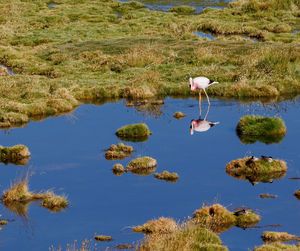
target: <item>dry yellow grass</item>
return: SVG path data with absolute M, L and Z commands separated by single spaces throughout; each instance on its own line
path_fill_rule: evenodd
M 47 193 L 43 194 L 43 199 L 40 205 L 52 211 L 57 212 L 58 212 L 64 209 L 68 206 L 68 201 L 66 197 L 64 196 L 60 196 L 56 195 L 52 192 L 45 192 Z
M 178 226 L 176 222 L 171 218 L 160 217 L 159 219 L 149 221 L 144 224 L 140 226 L 136 226 L 132 228 L 134 232 L 138 232 L 146 234 L 164 234 L 171 233 L 178 230 Z
M 294 235 L 289 234 L 285 232 L 276 232 L 266 231 L 262 233 L 262 238 L 264 242 L 277 242 L 275 241 L 285 242 L 298 240 L 299 242 L 300 238 Z

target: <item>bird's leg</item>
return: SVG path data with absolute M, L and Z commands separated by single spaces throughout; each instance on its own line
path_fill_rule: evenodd
M 206 117 L 209 111 L 210 105 L 209 97 L 208 96 L 205 90 L 206 89 L 203 89 L 206 95 L 208 102 L 209 105 L 207 111 L 205 118 L 206 121 Z
M 201 90 L 200 88 L 199 95 L 199 105 L 200 117 L 201 119 Z

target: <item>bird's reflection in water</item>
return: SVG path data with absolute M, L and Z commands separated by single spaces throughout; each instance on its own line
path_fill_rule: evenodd
M 200 119 L 196 120 L 191 120 L 190 129 L 190 134 L 193 135 L 194 133 L 194 131 L 200 132 L 204 132 L 209 130 L 209 129 L 215 125 L 219 124 L 219 122 L 212 122 L 205 119 L 198 118 Z

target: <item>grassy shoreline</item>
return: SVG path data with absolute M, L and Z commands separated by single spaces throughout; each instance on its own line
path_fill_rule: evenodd
M 263 4 L 261 0 L 249 1 L 237 0 L 224 9 L 205 9 L 201 14 L 189 15 L 178 12 L 165 12 L 150 10 L 138 2 L 122 3 L 112 0 L 101 0 L 90 2 L 68 0 L 58 3 L 52 8 L 48 8 L 48 1 L 24 2 L 15 0 L 1 2 L 0 7 L 0 64 L 5 66 L 17 74 L 8 76 L 0 76 L 0 127 L 12 127 L 24 124 L 31 120 L 70 112 L 81 103 L 111 98 L 140 99 L 173 96 L 185 96 L 198 95 L 189 91 L 188 80 L 190 76 L 204 75 L 221 83 L 208 89 L 210 97 L 233 98 L 260 98 L 286 96 L 295 96 L 300 94 L 300 34 L 291 33 L 300 27 L 299 1 L 292 0 L 280 7 L 272 5 L 270 0 Z M 197 31 L 210 31 L 217 37 L 212 42 L 193 33 Z M 253 42 L 244 36 L 259 38 L 261 42 Z M 115 12 L 122 14 L 120 18 Z M 257 4 L 249 6 L 250 2 Z

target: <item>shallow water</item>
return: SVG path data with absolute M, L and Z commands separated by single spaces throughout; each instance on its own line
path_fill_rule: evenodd
M 108 103 L 101 106 L 89 105 L 82 105 L 70 115 L 47 119 L 41 122 L 30 122 L 28 126 L 0 132 L 1 145 L 9 146 L 21 143 L 27 145 L 32 154 L 28 167 L 3 164 L 0 178 L 1 190 L 7 189 L 12 181 L 30 167 L 30 171 L 34 173 L 30 179 L 30 188 L 34 191 L 53 189 L 56 194 L 67 193 L 71 206 L 61 213 L 53 213 L 39 206 L 38 202 L 30 204 L 27 218 L 20 217 L 1 206 L 2 217 L 17 220 L 3 227 L 0 244 L 4 250 L 47 250 L 51 245 L 64 247 L 75 240 L 92 239 L 95 233 L 113 236 L 113 242 L 97 244 L 100 251 L 107 246 L 114 247 L 121 243 L 130 243 L 142 239 L 143 235 L 132 233 L 128 227 L 140 224 L 157 217 L 166 216 L 181 220 L 190 215 L 205 202 L 210 203 L 218 202 L 231 209 L 243 205 L 257 210 L 262 217 L 259 226 L 275 224 L 282 224 L 277 228 L 251 229 L 245 230 L 235 227 L 220 235 L 222 240 L 231 250 L 246 250 L 262 243 L 260 236 L 264 230 L 285 231 L 300 236 L 299 224 L 300 216 L 300 203 L 293 195 L 300 185 L 298 180 L 291 180 L 287 177 L 300 177 L 300 157 L 298 146 L 300 129 L 299 102 L 287 102 L 264 107 L 256 103 L 244 104 L 239 102 L 213 100 L 207 120 L 221 122 L 206 132 L 190 134 L 190 120 L 199 118 L 198 101 L 193 99 L 175 99 L 167 98 L 164 105 L 149 112 L 139 106 L 139 111 L 132 107 L 126 107 L 123 100 L 116 103 Z M 252 154 L 257 156 L 268 155 L 287 161 L 289 169 L 285 178 L 269 183 L 259 183 L 254 187 L 248 182 L 228 176 L 225 172 L 225 166 L 229 161 Z M 243 145 L 234 131 L 240 117 L 247 114 L 277 115 L 283 118 L 288 128 L 288 133 L 281 143 L 268 145 L 261 143 Z M 132 157 L 120 161 L 109 161 L 104 158 L 104 150 L 112 144 L 121 142 L 114 134 L 117 129 L 127 123 L 146 122 L 153 133 L 147 142 L 130 143 L 136 151 Z M 178 173 L 180 177 L 177 183 L 168 183 L 150 176 L 138 176 L 127 172 L 120 177 L 113 175 L 111 168 L 117 162 L 126 165 L 132 158 L 146 155 L 156 158 L 158 162 L 157 172 L 165 170 Z M 260 193 L 269 193 L 279 196 L 274 199 L 259 199 Z M 188 115 L 180 121 L 171 116 L 179 110 Z M 207 109 L 205 100 L 202 105 L 203 112 Z
M 193 33 L 203 38 L 210 38 L 208 39 L 213 40 L 216 38 L 210 33 L 206 33 L 198 31 L 197 31 Z
M 167 11 L 171 8 L 175 6 L 186 5 L 193 7 L 196 9 L 195 13 L 201 13 L 203 9 L 207 7 L 220 8 L 225 8 L 227 5 L 231 0 L 183 0 L 160 0 L 156 1 L 150 0 L 136 0 L 146 5 L 148 8 L 156 10 Z M 121 2 L 128 2 L 131 0 L 118 0 Z

